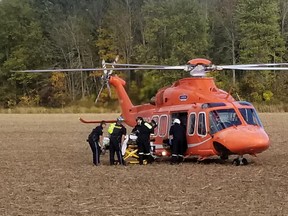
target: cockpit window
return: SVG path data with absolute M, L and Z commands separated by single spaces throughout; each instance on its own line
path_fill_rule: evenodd
M 236 113 L 234 109 L 223 109 L 219 110 L 214 110 L 209 112 L 210 129 L 210 133 L 213 134 L 219 131 L 232 126 L 234 125 L 236 126 L 241 124 L 241 122 Z
M 248 124 L 253 125 L 257 125 L 261 127 L 263 127 L 263 126 L 259 118 L 255 109 L 251 108 L 239 108 L 239 110 L 242 116 L 247 123 Z

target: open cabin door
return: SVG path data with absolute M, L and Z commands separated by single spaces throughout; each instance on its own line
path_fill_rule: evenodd
M 174 120 L 175 118 L 176 120 L 176 118 L 180 120 L 181 124 L 185 129 L 185 132 L 187 128 L 187 124 L 188 112 L 174 112 L 176 113 L 171 113 L 171 118 L 169 130 Z

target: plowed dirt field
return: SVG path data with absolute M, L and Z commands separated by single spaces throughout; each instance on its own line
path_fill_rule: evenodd
M 158 162 L 148 166 L 130 165 L 125 167 L 119 166 L 108 166 L 108 153 L 101 158 L 102 165 L 98 167 L 92 166 L 92 154 L 86 139 L 93 126 L 79 122 L 78 117 L 81 116 L 86 119 L 93 119 L 116 118 L 116 114 L 107 115 L 83 114 L 0 114 L 0 215 L 100 215 L 235 215 L 239 216 L 256 215 L 288 215 L 288 114 L 261 114 L 260 117 L 271 140 L 271 147 L 257 157 L 247 156 L 249 166 L 231 166 L 231 159 L 223 165 L 214 160 L 204 163 L 199 163 L 191 161 L 178 165 L 171 166 L 167 161 Z

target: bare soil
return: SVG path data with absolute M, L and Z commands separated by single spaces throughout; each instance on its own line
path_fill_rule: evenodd
M 178 165 L 171 166 L 167 161 L 158 162 L 151 165 L 141 166 L 137 165 L 119 166 L 108 166 L 108 153 L 101 158 L 102 165 L 98 167 L 92 166 L 92 156 L 90 148 L 86 141 L 87 136 L 94 125 L 79 123 L 77 114 L 0 114 L 0 215 L 117 215 L 239 215 L 288 215 L 288 128 L 288 113 L 280 114 L 261 114 L 262 121 L 270 137 L 272 144 L 269 149 L 256 157 L 247 156 L 250 165 L 237 167 L 230 164 L 232 159 L 223 164 L 214 159 L 204 163 L 199 163 L 191 161 Z M 81 118 L 94 119 L 115 118 L 115 114 L 108 115 L 82 114 Z

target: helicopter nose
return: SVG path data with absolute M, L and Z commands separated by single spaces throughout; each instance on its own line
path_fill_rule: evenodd
M 250 126 L 240 126 L 228 128 L 219 133 L 217 137 L 214 137 L 216 141 L 221 143 L 234 154 L 244 155 L 245 154 L 254 154 L 262 152 L 268 148 L 270 144 L 269 138 L 264 129 L 258 126 L 253 126 L 248 125 Z

